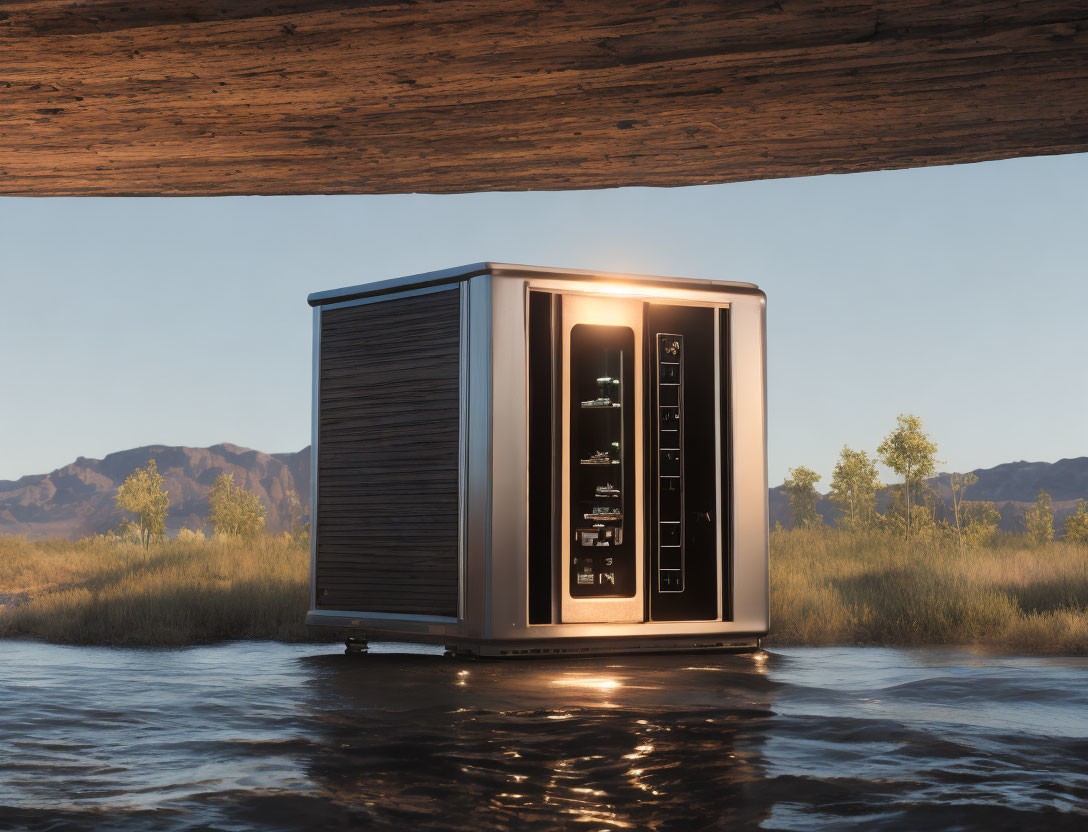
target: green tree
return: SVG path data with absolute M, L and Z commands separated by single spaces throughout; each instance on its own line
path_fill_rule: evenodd
M 217 477 L 209 494 L 209 503 L 211 511 L 209 520 L 216 534 L 230 534 L 248 537 L 256 536 L 264 527 L 266 510 L 256 495 L 233 483 L 233 473 L 224 472 Z
M 972 502 L 962 501 L 960 505 L 960 520 L 962 524 L 962 539 L 965 544 L 973 547 L 986 545 L 994 540 L 998 533 L 1001 516 L 994 503 L 985 501 Z
M 817 495 L 814 485 L 822 478 L 817 473 L 805 467 L 801 466 L 790 470 L 790 475 L 784 482 L 782 488 L 788 493 L 793 522 L 795 527 L 817 525 L 822 523 L 823 517 L 816 513 L 816 501 Z
M 150 459 L 145 469 L 137 468 L 127 477 L 119 488 L 115 499 L 118 509 L 136 513 L 141 541 L 147 550 L 152 537 L 161 538 L 165 532 L 165 520 L 169 505 L 168 492 L 163 489 L 163 478 L 157 470 L 156 459 Z
M 1052 501 L 1050 495 L 1041 489 L 1035 503 L 1025 514 L 1025 528 L 1035 544 L 1041 546 L 1053 540 L 1054 534 Z
M 978 477 L 972 473 L 962 474 L 952 473 L 950 477 L 950 488 L 952 497 L 955 526 L 958 541 L 962 550 L 964 542 L 961 520 L 961 511 L 966 489 L 978 482 Z
M 875 460 L 870 458 L 865 451 L 855 451 L 844 445 L 841 451 L 839 460 L 834 469 L 830 489 L 830 499 L 842 508 L 844 513 L 839 525 L 845 525 L 852 529 L 868 528 L 872 522 L 876 504 L 876 493 L 882 486 L 878 478 Z
M 909 539 L 911 531 L 912 490 L 918 490 L 920 485 L 935 472 L 937 446 L 922 429 L 922 421 L 918 416 L 899 414 L 896 428 L 886 436 L 878 448 L 878 453 L 883 463 L 904 478 L 902 489 L 905 512 L 905 536 Z
M 1064 524 L 1064 537 L 1067 542 L 1084 545 L 1088 545 L 1088 503 L 1080 499 L 1076 511 L 1066 517 Z

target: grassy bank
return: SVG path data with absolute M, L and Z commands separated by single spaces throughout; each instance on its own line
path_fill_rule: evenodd
M 253 540 L 170 541 L 146 551 L 137 544 L 104 540 L 27 542 L 19 538 L 0 537 L 0 594 L 10 602 L 0 609 L 0 636 L 30 636 L 63 643 L 141 645 L 183 645 L 227 639 L 269 639 L 299 641 L 312 638 L 303 622 L 308 605 L 309 557 L 306 547 L 267 535 Z
M 771 645 L 974 645 L 1020 652 L 1088 653 L 1088 548 L 1058 542 L 1032 549 L 1012 539 L 997 547 L 961 550 L 952 542 L 911 543 L 884 533 L 853 534 L 835 529 L 798 530 L 772 532 L 770 589 L 772 628 Z
M 1008 540 L 1003 547 L 961 550 L 947 542 L 909 543 L 887 534 L 857 535 L 833 529 L 774 531 L 771 540 L 771 645 L 974 645 L 1020 652 L 1088 652 L 1088 549 L 1059 543 L 1033 549 Z M 315 637 L 336 638 L 336 633 L 308 632 L 303 622 L 308 605 L 308 549 L 283 539 L 171 541 L 145 551 L 137 545 L 106 540 L 29 542 L 0 536 L 0 601 L 15 601 L 0 607 L 0 636 L 30 636 L 67 644 L 180 645 L 227 639 L 265 639 L 300 641 Z

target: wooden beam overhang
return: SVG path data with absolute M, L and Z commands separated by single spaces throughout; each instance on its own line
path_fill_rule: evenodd
M 428 192 L 593 188 L 630 185 L 674 186 L 951 163 L 1088 150 L 1088 2 L 1067 0 L 758 0 L 748 1 L 405 0 L 227 0 L 181 3 L 171 0 L 18 0 L 0 5 L 0 195 L 191 195 Z

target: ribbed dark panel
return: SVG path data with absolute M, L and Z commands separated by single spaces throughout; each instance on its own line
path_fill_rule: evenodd
M 321 312 L 316 587 L 318 608 L 453 616 L 457 615 L 458 579 L 459 293 L 458 289 Z
M 553 524 L 553 472 L 555 467 L 553 457 L 553 295 L 545 292 L 529 292 L 529 490 L 528 593 L 529 623 L 534 624 L 552 623 Z

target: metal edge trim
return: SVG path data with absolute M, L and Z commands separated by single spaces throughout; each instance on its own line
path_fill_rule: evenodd
M 494 277 L 505 278 L 544 278 L 582 280 L 593 280 L 612 283 L 636 283 L 640 285 L 709 290 L 743 294 L 765 295 L 756 284 L 744 282 L 715 280 L 707 278 L 693 278 L 553 267 L 488 262 L 484 264 L 489 269 Z
M 327 610 L 312 610 L 306 618 L 337 618 L 356 619 L 370 621 L 378 621 L 385 620 L 389 621 L 431 623 L 457 624 L 458 619 L 454 617 L 432 615 L 382 612 Z
M 766 625 L 769 632 L 770 624 L 769 523 L 769 501 L 767 415 L 767 357 L 766 298 L 765 295 L 760 305 L 760 331 L 762 374 L 762 398 L 761 402 L 763 434 L 762 438 L 763 452 L 763 479 L 761 492 L 764 505 L 764 558 L 767 575 L 764 586 Z
M 316 572 L 317 548 L 318 466 L 319 418 L 320 374 L 321 320 L 321 307 L 313 308 L 312 368 L 311 440 L 310 483 L 310 610 L 316 610 Z
M 482 262 L 368 283 L 311 293 L 306 300 L 312 306 L 321 306 L 342 301 L 350 301 L 372 296 L 389 294 L 408 289 L 459 282 L 486 273 L 489 269 L 489 264 Z
M 529 561 L 530 549 L 530 539 L 531 511 L 530 500 L 531 478 L 530 467 L 532 440 L 530 427 L 531 419 L 529 406 L 531 385 L 530 306 L 530 290 L 528 281 L 523 281 L 521 294 L 522 314 L 522 328 L 524 345 L 523 358 L 525 387 L 522 395 L 526 405 L 523 415 L 524 419 L 525 451 L 526 462 L 524 479 L 525 511 L 524 539 L 522 556 L 525 579 L 525 591 L 522 598 L 522 613 L 524 617 L 525 627 L 531 626 L 530 592 L 531 570 Z
M 458 289 L 461 283 L 446 283 L 438 285 L 417 287 L 398 292 L 394 292 L 323 305 L 315 308 L 322 308 L 326 310 L 332 310 L 389 301 L 410 297 Z
M 721 323 L 723 306 L 714 310 L 713 326 L 714 330 L 714 393 L 715 411 L 717 415 L 715 435 L 715 503 L 717 511 L 715 530 L 717 562 L 717 620 L 724 620 L 725 610 L 724 596 L 725 568 L 724 544 L 722 532 L 724 511 L 722 479 L 723 475 L 722 454 L 722 431 L 723 421 L 729 417 L 722 406 L 722 338 L 726 335 L 722 331 Z
M 697 288 L 741 294 L 765 295 L 754 283 L 714 280 L 706 278 L 689 278 L 503 263 L 480 262 L 456 267 L 311 293 L 306 300 L 310 305 L 316 307 L 394 293 L 415 288 L 422 288 L 466 281 L 474 277 L 489 273 L 496 277 L 534 278 L 539 277 L 580 280 L 591 279 L 606 282 L 635 282 L 639 284 L 680 288 Z
M 484 558 L 485 592 L 484 612 L 485 618 L 483 631 L 486 638 L 490 638 L 492 630 L 492 559 L 494 460 L 493 446 L 494 394 L 493 342 L 494 334 L 494 303 L 490 276 L 480 285 L 486 289 L 484 304 L 486 311 L 484 349 L 486 353 L 483 364 L 487 369 L 487 377 L 484 381 L 486 393 L 486 453 L 485 468 L 487 472 L 486 487 Z

